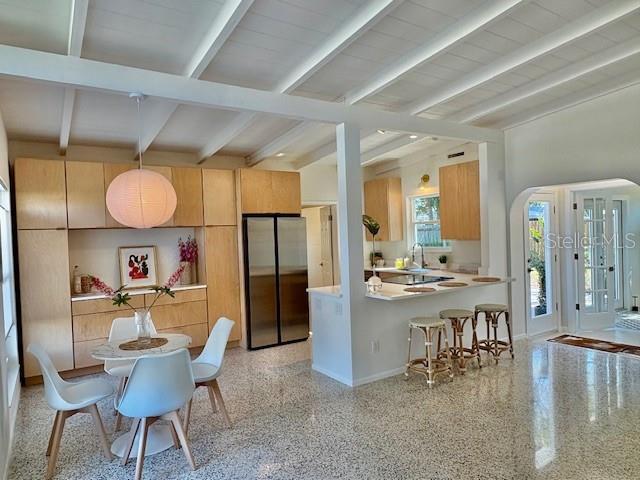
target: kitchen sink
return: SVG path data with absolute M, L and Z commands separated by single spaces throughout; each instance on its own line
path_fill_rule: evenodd
M 455 277 L 443 276 L 428 275 L 418 274 L 404 274 L 399 276 L 388 277 L 384 279 L 384 283 L 389 283 L 405 285 L 416 285 L 439 282 L 449 280 L 451 280 Z

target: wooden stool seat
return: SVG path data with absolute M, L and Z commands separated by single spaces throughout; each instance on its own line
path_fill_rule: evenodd
M 446 360 L 438 357 L 438 351 L 433 352 L 433 334 L 438 332 L 438 344 L 440 344 L 442 335 L 444 335 L 444 340 L 448 352 L 448 340 L 445 322 L 438 318 L 434 317 L 416 317 L 411 319 L 409 323 L 408 354 L 405 375 L 406 380 L 409 376 L 409 372 L 412 371 L 422 374 L 427 377 L 427 384 L 431 387 L 435 381 L 435 376 L 443 373 L 447 373 L 449 378 L 453 378 L 453 373 L 451 365 L 451 358 L 449 354 Z M 425 341 L 425 357 L 411 359 L 412 332 L 415 328 L 423 333 Z
M 439 312 L 439 318 L 450 320 L 453 333 L 453 346 L 449 347 L 447 345 L 443 351 L 438 343 L 438 357 L 441 358 L 445 355 L 450 355 L 451 358 L 458 361 L 458 369 L 461 374 L 466 373 L 466 365 L 468 361 L 476 359 L 479 368 L 481 369 L 480 354 L 476 332 L 477 319 L 474 311 L 463 309 L 446 309 Z M 463 342 L 464 332 L 464 326 L 471 320 L 472 328 L 472 343 L 471 347 L 465 347 Z
M 476 325 L 480 314 L 483 314 L 486 322 L 487 335 L 485 339 L 478 342 L 479 349 L 488 352 L 497 363 L 501 354 L 505 351 L 509 351 L 512 359 L 514 359 L 512 333 L 509 310 L 507 305 L 499 304 L 480 304 L 475 306 L 475 313 Z M 508 334 L 508 341 L 499 340 L 497 331 L 499 324 L 500 316 L 504 317 Z M 491 338 L 491 328 L 493 331 L 493 338 Z

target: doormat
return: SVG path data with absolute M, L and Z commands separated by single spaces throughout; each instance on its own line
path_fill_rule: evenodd
M 640 346 L 629 345 L 594 339 L 570 335 L 563 335 L 547 340 L 550 342 L 558 343 L 608 352 L 609 353 L 623 353 L 638 356 L 640 356 Z

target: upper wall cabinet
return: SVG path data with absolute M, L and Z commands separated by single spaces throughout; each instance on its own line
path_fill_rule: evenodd
M 440 212 L 441 232 L 441 238 L 449 240 L 480 240 L 480 204 L 479 181 L 479 161 L 474 161 L 441 167 L 439 171 Z
M 398 241 L 403 239 L 402 203 L 403 203 L 401 179 L 395 177 L 377 179 L 365 182 L 364 187 L 364 200 L 365 208 L 364 213 L 374 218 L 380 225 L 380 231 L 376 236 L 376 240 L 385 241 Z M 366 231 L 367 240 L 371 240 L 372 236 Z
M 69 229 L 94 228 L 104 228 L 106 224 L 106 214 L 104 176 L 103 164 L 83 162 L 67 161 L 66 166 L 68 225 Z
M 248 214 L 277 213 L 299 214 L 301 210 L 300 176 L 298 172 L 271 171 L 255 169 L 239 169 L 239 181 L 241 192 L 242 213 Z
M 210 226 L 237 225 L 235 176 L 233 170 L 202 169 L 204 218 L 205 225 Z
M 202 184 L 202 170 L 197 168 L 172 168 L 172 181 L 177 197 L 177 204 L 174 216 L 174 226 L 202 226 L 204 223 L 203 213 Z
M 67 227 L 66 191 L 65 184 L 65 162 L 19 158 L 14 161 L 14 186 L 16 198 L 16 216 L 18 229 L 55 229 Z
M 137 165 L 131 164 L 127 164 L 103 163 L 104 191 L 106 193 L 111 182 L 120 174 L 138 167 Z M 127 228 L 115 220 L 108 211 L 105 203 L 105 226 L 108 228 Z

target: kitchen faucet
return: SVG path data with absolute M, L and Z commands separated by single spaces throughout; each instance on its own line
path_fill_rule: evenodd
M 421 259 L 420 268 L 426 268 L 426 266 L 424 258 L 424 246 L 417 242 L 412 246 L 411 250 L 412 260 L 412 264 L 417 265 L 418 265 L 415 260 L 415 247 L 418 246 L 421 248 Z

